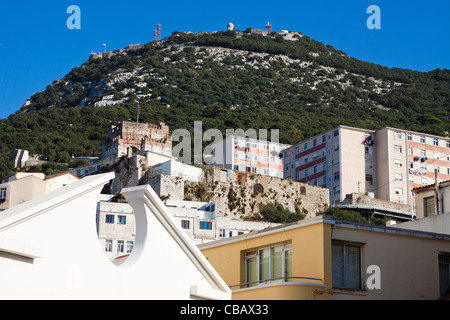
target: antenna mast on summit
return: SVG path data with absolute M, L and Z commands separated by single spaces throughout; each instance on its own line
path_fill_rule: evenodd
M 161 40 L 161 24 L 157 24 L 157 30 L 156 28 L 153 32 L 154 38 L 154 40 Z

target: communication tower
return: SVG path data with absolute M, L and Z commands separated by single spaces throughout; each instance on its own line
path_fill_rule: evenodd
M 272 31 L 272 26 L 268 21 L 265 27 L 265 31 L 268 32 Z
M 155 40 L 161 40 L 161 24 L 157 24 L 157 29 L 153 31 L 154 39 Z

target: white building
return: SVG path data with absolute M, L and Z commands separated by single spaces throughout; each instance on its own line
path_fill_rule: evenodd
M 102 187 L 115 177 L 113 173 L 88 176 L 67 186 L 41 196 L 3 212 L 0 217 L 0 299 L 132 299 L 231 299 L 231 293 L 229 288 L 173 218 L 165 206 L 148 185 L 124 189 L 122 192 L 132 207 L 136 218 L 136 240 L 132 253 L 125 259 L 116 260 L 114 264 L 106 257 L 99 243 L 95 225 L 95 210 Z
M 412 189 L 433 183 L 435 179 L 434 170 L 438 169 L 438 177 L 441 181 L 450 179 L 450 138 L 387 127 L 376 131 L 344 126 L 339 126 L 302 141 L 283 151 L 284 177 L 305 183 L 326 187 L 330 190 L 330 199 L 331 203 L 343 201 L 347 194 L 356 193 L 366 193 L 375 198 L 410 205 L 413 210 L 416 201 Z
M 231 237 L 279 225 L 278 223 L 273 223 L 254 221 L 245 221 L 228 217 L 220 217 L 216 216 L 216 205 L 214 201 L 207 202 L 203 202 L 176 200 L 165 200 L 165 205 L 177 224 L 181 227 L 186 234 L 195 244 L 199 244 L 224 238 Z M 127 203 L 121 203 L 105 201 L 99 201 L 97 212 L 97 227 L 100 244 L 108 258 L 112 260 L 118 257 L 130 254 L 134 248 L 136 228 L 134 213 L 132 207 Z
M 125 255 L 129 255 L 132 251 L 134 246 L 136 230 L 135 216 L 132 208 L 128 203 L 124 203 L 105 201 L 99 201 L 97 208 L 96 223 L 98 236 L 100 244 L 108 258 L 112 260 Z
M 185 180 L 196 182 L 200 182 L 202 178 L 202 169 L 200 168 L 185 164 L 174 159 L 170 159 L 161 163 L 156 164 L 152 166 L 150 170 L 151 170 L 152 174 L 157 175 L 162 175 L 160 174 L 177 177 L 181 177 Z
M 281 151 L 290 147 L 290 145 L 268 141 L 261 140 L 245 137 L 235 136 L 231 136 L 218 143 L 211 146 L 213 149 L 213 165 L 219 167 L 245 172 L 271 176 L 276 177 L 283 178 L 283 162 L 280 156 Z
M 11 208 L 19 204 L 23 203 L 41 195 L 63 187 L 79 180 L 79 177 L 74 176 L 71 172 L 67 171 L 65 172 L 53 175 L 47 177 L 42 173 L 18 172 L 12 175 L 6 177 L 1 180 L 0 189 L 0 211 Z
M 447 234 L 450 234 L 450 180 L 438 182 L 438 185 L 434 184 L 416 188 L 414 190 L 416 197 L 416 218 L 415 220 L 393 225 L 394 227 L 399 228 L 418 230 L 428 232 Z

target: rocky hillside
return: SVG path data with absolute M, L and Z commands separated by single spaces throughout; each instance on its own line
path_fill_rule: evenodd
M 82 65 L 73 69 L 62 79 L 56 80 L 44 90 L 31 96 L 17 113 L 0 122 L 0 172 L 10 171 L 5 159 L 15 147 L 26 148 L 33 152 L 50 156 L 51 160 L 60 161 L 68 154 L 78 156 L 99 156 L 101 140 L 109 123 L 136 118 L 138 100 L 141 107 L 140 121 L 165 122 L 173 130 L 177 128 L 192 129 L 194 120 L 203 120 L 203 130 L 210 128 L 256 128 L 279 128 L 281 142 L 292 143 L 340 124 L 375 129 L 388 125 L 396 127 L 442 135 L 450 130 L 450 70 L 437 70 L 425 73 L 402 69 L 388 68 L 348 57 L 345 53 L 314 40 L 298 32 L 273 32 L 264 35 L 235 31 L 205 33 L 187 33 L 175 32 L 167 39 L 129 47 L 106 53 L 94 54 Z

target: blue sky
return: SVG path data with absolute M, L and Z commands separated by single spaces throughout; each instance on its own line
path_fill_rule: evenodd
M 148 0 L 130 0 L 126 1 L 108 0 L 70 0 L 39 1 L 24 0 L 20 1 L 0 1 L 0 120 L 18 110 L 33 93 L 41 91 L 55 80 L 63 77 L 73 68 L 80 65 L 87 60 L 91 52 L 100 52 L 104 50 L 103 43 L 107 44 L 107 51 L 123 48 L 130 44 L 150 42 L 153 38 L 153 32 L 157 23 L 161 23 L 163 38 L 175 31 L 206 31 L 225 30 L 228 22 L 233 22 L 236 29 L 241 30 L 248 28 L 263 29 L 266 22 L 270 21 L 275 31 L 286 30 L 299 31 L 308 36 L 345 52 L 350 56 L 389 67 L 397 67 L 423 71 L 450 68 L 450 0 L 409 0 L 365 0 L 265 1 L 223 1 L 203 0 L 159 2 Z M 365 23 L 371 15 L 365 12 L 370 5 L 377 5 L 381 11 L 381 29 L 369 30 Z M 66 21 L 71 15 L 66 12 L 69 5 L 77 5 L 81 10 L 81 29 L 67 29 Z

